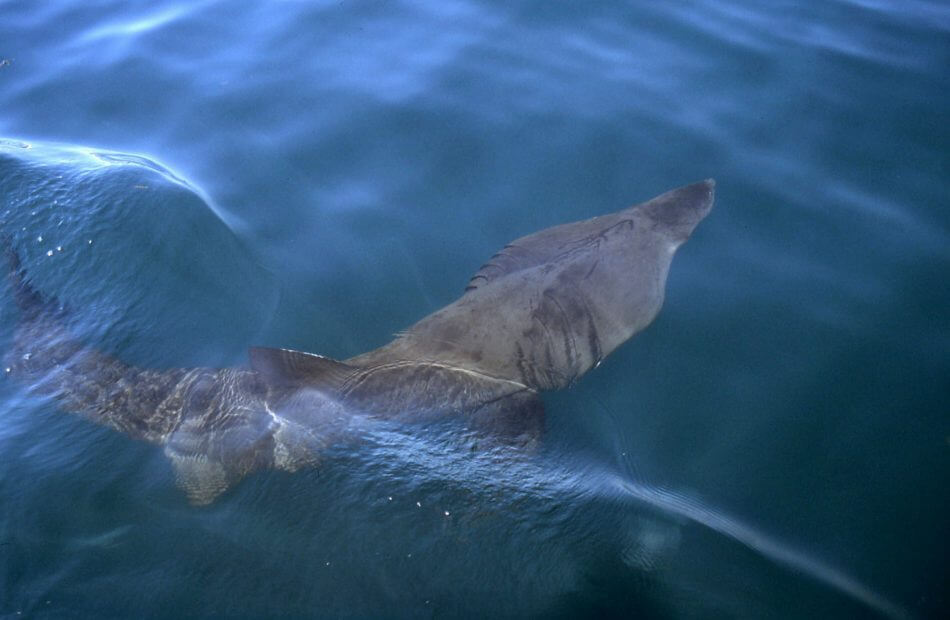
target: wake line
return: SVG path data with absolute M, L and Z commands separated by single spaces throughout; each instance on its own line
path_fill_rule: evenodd
M 912 617 L 907 611 L 876 593 L 860 582 L 838 570 L 805 555 L 728 516 L 715 512 L 696 501 L 665 490 L 649 487 L 624 480 L 615 474 L 608 474 L 616 486 L 625 493 L 659 508 L 669 511 L 731 538 L 777 563 L 799 570 L 817 580 L 843 592 L 886 616 L 903 619 Z

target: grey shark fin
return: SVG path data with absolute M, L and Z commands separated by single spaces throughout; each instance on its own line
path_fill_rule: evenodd
M 358 368 L 324 356 L 286 349 L 259 347 L 253 347 L 248 350 L 251 367 L 271 386 L 292 386 L 307 385 L 327 389 L 338 390 Z

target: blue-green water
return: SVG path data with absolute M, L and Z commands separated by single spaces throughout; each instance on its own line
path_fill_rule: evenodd
M 145 366 L 242 364 L 248 345 L 286 346 L 343 358 L 368 350 L 457 296 L 478 266 L 509 240 L 544 227 L 612 211 L 708 175 L 718 179 L 716 208 L 673 262 L 664 309 L 654 324 L 567 392 L 546 395 L 547 432 L 541 453 L 501 462 L 453 449 L 444 438 L 388 429 L 355 453 L 337 451 L 313 472 L 254 475 L 209 508 L 188 506 L 161 451 L 80 420 L 7 381 L 0 391 L 0 615 L 43 617 L 319 616 L 394 617 L 514 616 L 731 617 L 936 617 L 946 613 L 950 530 L 950 209 L 950 9 L 940 1 L 585 3 L 515 2 L 36 2 L 0 1 L 0 232 L 14 236 L 35 286 L 68 304 L 89 342 Z M 18 316 L 4 284 L 0 334 L 6 344 Z

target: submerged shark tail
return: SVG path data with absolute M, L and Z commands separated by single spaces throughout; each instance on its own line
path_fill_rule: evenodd
M 4 356 L 5 373 L 40 394 L 51 396 L 65 409 L 88 419 L 126 433 L 135 438 L 158 442 L 179 422 L 176 414 L 155 415 L 154 407 L 184 375 L 180 370 L 168 373 L 159 381 L 145 381 L 148 372 L 126 364 L 120 360 L 85 346 L 70 331 L 68 313 L 54 297 L 47 297 L 35 289 L 29 281 L 18 254 L 9 237 L 4 237 L 3 250 L 8 267 L 7 276 L 20 316 L 15 329 L 11 345 Z M 145 413 L 148 409 L 153 409 L 151 416 Z
M 13 293 L 14 299 L 18 308 L 25 318 L 31 319 L 45 313 L 51 313 L 56 307 L 55 300 L 46 298 L 42 295 L 27 281 L 25 272 L 22 267 L 19 255 L 15 249 L 11 238 L 7 235 L 3 235 L 0 239 L 3 247 L 3 252 L 8 268 L 7 274 Z
M 161 370 L 139 368 L 88 346 L 71 332 L 68 314 L 54 298 L 44 296 L 31 285 L 11 240 L 5 236 L 1 241 L 8 268 L 7 277 L 20 315 L 11 343 L 4 356 L 3 373 L 35 393 L 52 398 L 61 409 L 135 438 L 162 445 L 174 467 L 177 479 L 193 504 L 207 504 L 250 471 L 275 465 L 275 454 L 283 456 L 279 465 L 288 470 L 307 457 L 275 445 L 275 435 L 281 430 L 268 412 L 265 400 L 269 389 L 255 371 L 238 368 L 176 368 Z

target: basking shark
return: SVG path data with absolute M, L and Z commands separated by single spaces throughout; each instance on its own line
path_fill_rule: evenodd
M 712 208 L 715 182 L 711 179 L 672 190 L 648 201 L 617 212 L 542 230 L 509 243 L 474 274 L 460 298 L 416 323 L 382 347 L 343 361 L 288 349 L 251 348 L 246 367 L 152 369 L 136 367 L 86 345 L 70 329 L 67 314 L 53 297 L 44 296 L 30 284 L 11 240 L 6 243 L 10 283 L 21 316 L 4 363 L 6 374 L 53 398 L 62 409 L 143 440 L 160 444 L 174 466 L 178 482 L 194 504 L 208 504 L 251 471 L 268 468 L 294 471 L 316 463 L 327 448 L 358 434 L 360 425 L 377 419 L 410 422 L 456 418 L 475 431 L 514 445 L 535 445 L 543 427 L 543 406 L 538 393 L 568 387 L 653 320 L 661 308 L 668 271 L 675 252 Z

